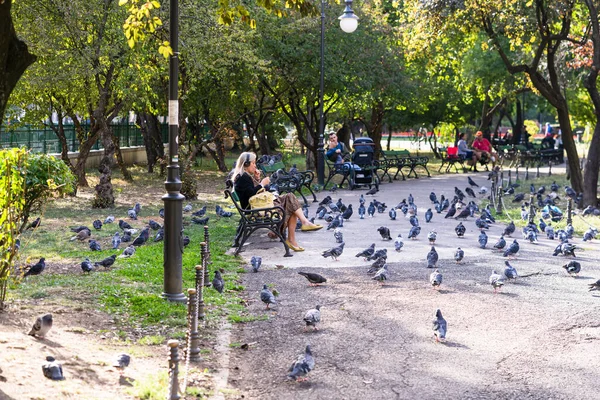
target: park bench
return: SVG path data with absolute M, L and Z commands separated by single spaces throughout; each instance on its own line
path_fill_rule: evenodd
M 342 175 L 342 180 L 339 185 L 341 187 L 347 179 L 349 181 L 350 172 L 350 168 L 342 163 L 335 163 L 325 156 L 325 161 L 328 168 L 328 176 L 325 182 L 324 189 L 332 178 L 337 175 Z M 343 156 L 343 162 L 351 162 L 351 155 L 352 154 L 348 153 Z
M 303 171 L 298 171 L 293 174 L 286 173 L 286 165 L 281 161 L 272 164 L 258 163 L 257 165 L 265 175 L 270 175 L 279 170 L 283 171 L 285 175 L 279 175 L 279 178 L 276 183 L 277 187 L 279 193 L 298 193 L 303 199 L 305 204 L 309 204 L 302 191 L 304 187 L 313 195 L 313 202 L 317 202 L 316 196 L 312 188 L 312 184 L 314 179 L 314 174 L 311 170 Z
M 446 164 L 445 173 L 448 173 L 453 166 L 457 174 L 459 171 L 457 164 L 460 166 L 463 172 L 465 168 L 464 163 L 464 159 L 458 155 L 458 147 L 439 147 L 438 150 L 442 162 L 438 171 L 440 173 Z
M 408 150 L 396 150 L 394 151 L 382 151 L 382 156 L 385 159 L 395 160 L 395 167 L 398 169 L 393 179 L 397 179 L 398 172 L 402 175 L 404 181 L 405 177 L 402 171 L 403 168 L 409 168 L 409 172 L 406 176 L 410 177 L 412 173 L 417 180 L 419 178 L 415 168 L 422 167 L 427 173 L 427 177 L 431 176 L 427 166 L 430 158 L 423 156 L 412 156 Z
M 232 247 L 236 248 L 234 254 L 238 255 L 247 239 L 256 231 L 260 229 L 267 229 L 274 233 L 281 241 L 285 249 L 284 257 L 291 257 L 292 255 L 286 242 L 283 230 L 283 225 L 285 220 L 285 216 L 283 208 L 279 206 L 269 208 L 265 208 L 246 210 L 241 208 L 237 194 L 233 191 L 231 181 L 227 184 L 229 188 L 224 190 L 225 198 L 230 198 L 238 212 L 240 216 L 240 221 L 236 233 Z

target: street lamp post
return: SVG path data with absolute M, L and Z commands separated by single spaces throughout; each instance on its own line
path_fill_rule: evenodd
M 324 131 L 325 127 L 324 114 L 324 53 L 325 47 L 324 43 L 325 21 L 325 10 L 326 0 L 321 0 L 321 20 L 320 65 L 320 69 L 319 116 L 319 139 L 317 147 L 317 172 L 318 184 L 324 186 Z M 347 33 L 351 33 L 356 30 L 358 23 L 358 18 L 354 13 L 352 9 L 352 0 L 345 0 L 346 7 L 343 14 L 339 17 L 341 29 Z
M 178 56 L 178 16 L 179 12 L 178 0 L 170 0 L 170 43 L 173 53 L 170 58 L 169 67 L 169 95 L 168 108 L 169 130 L 169 164 L 167 168 L 167 178 L 165 182 L 165 188 L 167 192 L 162 198 L 164 202 L 164 291 L 162 296 L 169 301 L 185 303 L 187 298 L 182 292 L 182 255 L 183 251 L 182 214 L 182 205 L 184 197 L 180 192 L 182 185 L 179 174 L 178 151 L 178 113 L 179 109 L 178 90 L 178 69 L 179 65 Z

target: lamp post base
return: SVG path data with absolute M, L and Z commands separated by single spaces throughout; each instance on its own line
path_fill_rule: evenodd
M 182 293 L 162 293 L 161 296 L 162 298 L 171 302 L 179 303 L 184 304 L 187 302 L 187 297 Z

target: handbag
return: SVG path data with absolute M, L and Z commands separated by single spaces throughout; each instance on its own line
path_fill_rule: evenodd
M 265 191 L 262 187 L 257 193 L 249 198 L 249 202 L 251 209 L 264 208 L 270 208 L 274 207 L 274 202 L 275 196 L 273 193 Z

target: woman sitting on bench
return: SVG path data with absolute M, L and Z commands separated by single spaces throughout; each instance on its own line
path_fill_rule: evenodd
M 251 152 L 244 152 L 239 157 L 233 172 L 234 188 L 243 209 L 249 209 L 249 199 L 262 189 L 268 190 L 268 186 L 270 182 L 270 178 L 266 177 L 260 180 L 260 172 L 256 166 L 256 155 Z M 287 227 L 287 237 L 286 244 L 293 250 L 297 252 L 305 250 L 297 242 L 295 236 L 295 230 L 298 218 L 302 224 L 301 231 L 312 231 L 321 229 L 322 226 L 311 223 L 304 215 L 297 199 L 291 192 L 280 196 L 275 199 L 274 204 L 284 209 L 284 228 Z M 273 238 L 271 231 L 269 237 Z

